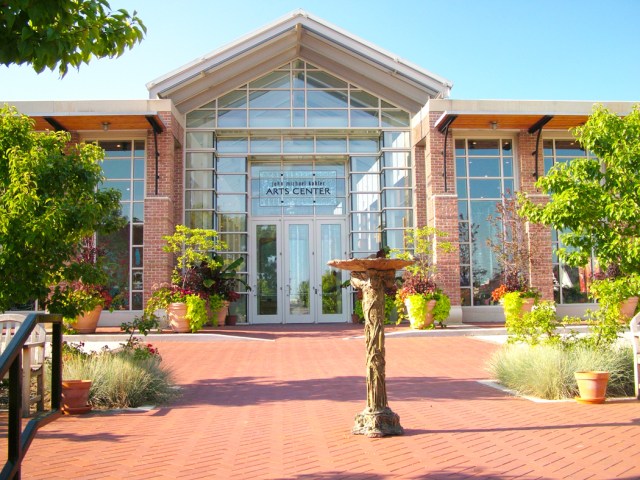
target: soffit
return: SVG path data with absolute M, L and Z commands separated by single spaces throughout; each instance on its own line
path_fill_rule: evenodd
M 164 125 L 158 114 L 140 115 L 102 115 L 98 114 L 86 115 L 54 115 L 39 115 L 31 116 L 35 121 L 35 129 L 40 131 L 47 130 L 88 131 L 105 131 L 105 123 L 107 123 L 107 131 L 117 131 L 148 130 L 154 128 L 157 124 L 158 134 L 165 129 Z
M 298 11 L 250 35 L 147 84 L 151 98 L 170 98 L 178 110 L 184 114 L 215 98 L 290 61 L 300 58 L 332 73 L 412 113 L 418 112 L 430 98 L 445 98 L 449 96 L 451 82 L 399 58 L 371 44 L 302 11 Z
M 458 129 L 489 130 L 496 129 L 503 130 L 525 130 L 534 129 L 538 123 L 550 117 L 543 126 L 545 130 L 561 130 L 566 131 L 574 127 L 584 124 L 588 120 L 588 115 L 580 115 L 552 114 L 546 115 L 490 113 L 481 114 L 458 112 L 447 112 L 436 121 L 435 127 L 444 130 L 444 126 L 448 124 L 450 129 Z M 493 126 L 495 121 L 495 128 Z

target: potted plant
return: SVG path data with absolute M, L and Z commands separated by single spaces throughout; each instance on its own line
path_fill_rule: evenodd
M 75 256 L 64 269 L 60 271 L 57 277 L 57 284 L 51 289 L 51 293 L 46 303 L 49 310 L 61 313 L 65 320 L 65 326 L 79 333 L 94 333 L 103 309 L 113 310 L 121 301 L 121 295 L 112 296 L 107 286 L 108 276 L 104 267 L 104 250 L 96 247 L 93 237 L 86 237 L 77 246 Z
M 520 287 L 515 287 L 511 291 L 507 285 L 502 284 L 492 292 L 491 297 L 493 301 L 499 303 L 503 306 L 505 319 L 505 325 L 508 330 L 515 327 L 525 314 L 532 311 L 539 297 L 538 293 L 535 289 Z
M 218 253 L 212 252 L 209 259 L 202 261 L 199 265 L 189 269 L 185 275 L 185 285 L 207 299 L 207 305 L 210 312 L 217 313 L 217 317 L 213 322 L 219 326 L 223 326 L 228 313 L 230 304 L 239 299 L 240 295 L 237 291 L 237 283 L 242 284 L 247 291 L 251 290 L 246 281 L 239 276 L 238 268 L 245 260 L 241 257 L 237 258 L 230 263 L 226 263 L 223 257 Z M 219 248 L 226 248 L 220 242 Z
M 196 332 L 202 328 L 208 319 L 207 308 L 207 299 L 214 312 L 222 306 L 222 298 L 213 295 L 208 297 L 202 291 L 198 291 L 188 288 L 187 281 L 195 266 L 207 262 L 209 266 L 216 265 L 209 252 L 226 248 L 225 244 L 219 240 L 217 232 L 213 230 L 193 229 L 178 224 L 173 235 L 163 237 L 167 244 L 163 247 L 164 251 L 175 254 L 177 257 L 170 284 L 162 284 L 154 287 L 152 294 L 145 308 L 145 315 L 155 316 L 155 312 L 160 309 L 166 310 L 172 329 L 177 332 Z
M 627 323 L 635 314 L 638 304 L 638 299 L 640 295 L 640 274 L 634 273 L 623 275 L 617 265 L 610 265 L 605 272 L 597 273 L 591 285 L 589 293 L 591 297 L 598 301 L 600 308 L 607 309 L 613 309 L 618 313 L 620 322 Z
M 398 258 L 413 260 L 413 264 L 408 266 L 402 277 L 402 283 L 395 296 L 395 304 L 398 311 L 398 323 L 408 316 L 412 328 L 422 329 L 432 327 L 436 321 L 442 327 L 450 312 L 450 298 L 438 288 L 435 281 L 437 269 L 433 261 L 434 256 L 437 249 L 443 252 L 450 252 L 454 249 L 450 242 L 442 240 L 447 234 L 432 227 L 426 226 L 408 230 L 405 236 L 405 244 L 409 247 L 413 246 L 413 252 L 402 252 L 397 254 Z
M 517 321 L 525 312 L 529 312 L 539 297 L 539 293 L 530 284 L 530 265 L 535 259 L 535 252 L 531 251 L 526 224 L 526 219 L 519 214 L 516 198 L 509 196 L 503 196 L 502 201 L 496 204 L 497 215 L 488 217 L 488 221 L 492 224 L 496 231 L 496 238 L 487 240 L 488 245 L 494 253 L 496 259 L 501 268 L 500 274 L 502 281 L 499 286 L 492 291 L 491 296 L 492 302 L 503 304 L 506 323 Z
M 580 396 L 575 398 L 578 403 L 597 404 L 604 403 L 606 396 L 607 387 L 610 375 L 610 373 L 606 371 L 578 371 L 574 373 Z

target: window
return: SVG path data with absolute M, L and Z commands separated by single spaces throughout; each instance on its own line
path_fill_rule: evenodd
M 490 293 L 501 281 L 501 270 L 494 253 L 487 244 L 487 240 L 496 238 L 493 225 L 488 221 L 488 217 L 496 215 L 496 204 L 501 201 L 503 195 L 513 194 L 514 190 L 514 163 L 513 143 L 512 139 L 457 139 L 455 142 L 456 176 L 458 199 L 458 210 L 461 301 L 463 306 L 490 305 Z
M 568 304 L 589 302 L 588 295 L 588 290 L 591 274 L 595 265 L 593 257 L 590 264 L 583 267 L 571 267 L 565 264 L 558 258 L 557 251 L 563 246 L 560 240 L 558 231 L 552 230 L 552 240 L 554 284 L 554 299 L 556 303 Z M 568 162 L 575 158 L 588 157 L 589 153 L 584 151 L 575 140 L 567 139 L 548 139 L 543 141 L 544 153 L 544 161 L 545 175 L 555 163 L 563 163 Z
M 287 64 L 226 94 L 196 110 L 187 114 L 187 129 L 230 129 L 249 128 L 262 129 L 285 128 L 367 128 L 408 129 L 410 121 L 409 113 L 345 81 L 306 62 L 298 60 Z M 187 148 L 211 147 L 210 137 L 192 132 L 187 135 Z
M 105 188 L 115 188 L 121 192 L 122 215 L 127 219 L 127 224 L 119 231 L 106 235 L 98 235 L 97 244 L 100 248 L 104 248 L 111 281 L 109 288 L 112 296 L 119 295 L 123 301 L 123 308 L 130 310 L 141 310 L 143 306 L 144 234 L 145 161 L 146 155 L 144 140 L 111 140 L 107 141 L 99 141 L 98 145 L 105 150 L 105 159 L 103 163 L 103 172 L 106 179 L 101 186 Z

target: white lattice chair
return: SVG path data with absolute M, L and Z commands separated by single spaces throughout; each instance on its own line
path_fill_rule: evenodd
M 23 348 L 23 382 L 22 386 L 23 392 L 22 396 L 23 400 L 23 416 L 29 416 L 31 404 L 35 402 L 37 411 L 44 411 L 44 364 L 45 354 L 46 332 L 45 328 L 39 323 L 31 334 L 28 341 Z M 26 317 L 19 314 L 0 314 L 0 353 L 4 351 Z M 31 395 L 31 381 L 34 377 L 36 381 L 36 395 Z
M 640 400 L 640 324 L 640 313 L 637 313 L 632 319 L 630 323 L 631 337 L 633 346 L 634 360 L 634 378 L 635 394 L 637 399 Z

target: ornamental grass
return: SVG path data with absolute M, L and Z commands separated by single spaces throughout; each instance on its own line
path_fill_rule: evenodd
M 595 348 L 579 345 L 569 348 L 559 345 L 545 344 L 539 345 L 517 344 L 508 344 L 494 354 L 489 363 L 489 369 L 493 376 L 504 386 L 522 395 L 554 400 L 574 397 L 579 394 L 573 372 L 584 370 L 597 370 L 611 372 L 607 390 L 607 397 L 632 396 L 634 392 L 633 355 L 632 347 L 628 345 L 612 345 Z
M 115 408 L 130 408 L 145 405 L 156 405 L 166 403 L 176 396 L 176 391 L 171 380 L 171 372 L 161 365 L 161 358 L 157 355 L 150 355 L 142 357 L 130 348 L 118 351 L 105 351 L 95 354 L 85 354 L 65 355 L 63 363 L 63 379 L 87 379 L 92 380 L 90 395 L 90 402 L 94 408 L 110 409 Z

